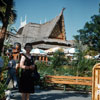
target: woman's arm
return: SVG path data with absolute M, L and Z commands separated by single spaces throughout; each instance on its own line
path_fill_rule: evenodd
M 25 69 L 29 69 L 29 66 L 25 66 L 24 64 L 25 60 L 25 58 L 26 57 L 22 56 L 20 62 L 20 68 Z

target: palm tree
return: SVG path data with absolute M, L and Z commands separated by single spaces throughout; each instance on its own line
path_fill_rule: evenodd
M 0 20 L 2 23 L 2 27 L 0 33 L 0 54 L 1 54 L 3 46 L 3 45 L 7 31 L 7 28 L 9 24 L 13 24 L 13 23 L 16 19 L 16 11 L 14 9 L 14 4 L 13 0 L 0 0 Z

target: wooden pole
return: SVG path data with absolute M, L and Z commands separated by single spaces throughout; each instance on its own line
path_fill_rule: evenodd
M 46 64 L 48 61 L 48 57 L 46 55 Z
M 45 58 L 43 55 L 42 61 L 44 61 L 44 57 Z
M 96 64 L 93 68 L 92 75 L 92 100 L 100 100 L 100 63 Z
M 39 56 L 39 61 L 41 61 L 41 56 Z

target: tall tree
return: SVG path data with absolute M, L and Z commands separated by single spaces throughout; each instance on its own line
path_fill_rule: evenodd
M 86 24 L 85 24 L 83 29 L 78 30 L 78 31 L 80 34 L 74 38 L 78 39 L 79 42 L 80 40 L 83 45 L 87 45 L 87 48 L 88 46 L 90 50 L 94 50 L 100 52 L 100 11 L 99 12 L 99 14 L 95 15 L 94 14 L 91 18 L 91 21 L 90 22 L 86 22 Z M 99 10 L 100 10 L 100 4 L 99 6 Z
M 12 0 L 0 0 L 0 20 L 2 23 L 2 27 L 0 33 L 0 54 L 1 54 L 3 46 L 3 45 L 7 31 L 7 29 L 8 25 L 13 23 L 16 19 L 16 11 L 14 9 L 14 1 Z

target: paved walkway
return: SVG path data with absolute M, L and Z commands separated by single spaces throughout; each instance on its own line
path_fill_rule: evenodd
M 91 100 L 91 94 L 84 93 L 72 91 L 65 91 L 65 92 L 62 90 L 44 90 L 36 89 L 34 94 L 31 94 L 30 99 L 31 100 Z M 12 90 L 13 97 L 12 95 L 11 100 L 21 100 L 21 94 L 17 91 L 19 90 Z

